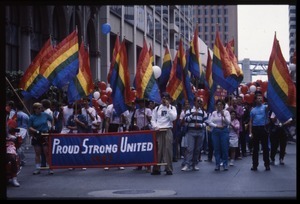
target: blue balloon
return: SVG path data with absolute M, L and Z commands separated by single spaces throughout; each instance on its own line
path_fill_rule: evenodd
M 111 27 L 109 23 L 106 23 L 102 25 L 102 32 L 103 34 L 107 34 L 111 31 Z

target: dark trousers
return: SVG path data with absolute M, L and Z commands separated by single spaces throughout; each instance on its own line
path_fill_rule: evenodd
M 286 134 L 284 130 L 284 127 L 274 126 L 271 131 L 270 138 L 271 148 L 270 157 L 272 161 L 275 161 L 275 157 L 278 149 L 280 146 L 279 159 L 284 159 L 286 148 L 287 142 L 287 138 Z
M 253 126 L 252 129 L 252 135 L 253 149 L 252 162 L 254 167 L 257 167 L 259 164 L 259 145 L 261 141 L 261 143 L 263 152 L 263 156 L 264 166 L 269 166 L 270 162 L 269 155 L 268 138 L 268 134 L 265 128 L 265 126 Z

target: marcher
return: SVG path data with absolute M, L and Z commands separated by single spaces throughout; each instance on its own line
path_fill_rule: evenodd
M 228 127 L 231 122 L 231 117 L 229 111 L 228 111 L 224 109 L 225 105 L 224 101 L 220 99 L 219 98 L 216 102 L 216 110 L 212 112 L 208 121 L 209 124 L 212 129 L 212 139 L 214 152 L 215 162 L 216 164 L 215 171 L 220 171 L 221 161 L 222 159 L 222 163 L 224 171 L 228 171 L 228 160 L 229 138 L 229 129 Z
M 229 164 L 230 166 L 234 166 L 234 161 L 236 157 L 236 149 L 238 148 L 239 144 L 239 139 L 240 123 L 236 116 L 237 114 L 235 110 L 231 110 L 230 112 L 231 118 L 231 122 L 229 128 L 229 141 L 230 159 L 231 159 Z
M 157 141 L 157 152 L 158 160 L 157 158 L 158 163 L 166 163 L 166 175 L 172 175 L 173 169 L 172 163 L 173 153 L 173 135 L 172 130 L 173 126 L 173 122 L 177 117 L 177 111 L 175 107 L 170 104 L 171 99 L 169 93 L 165 92 L 162 95 L 162 104 L 157 107 L 152 111 L 152 115 L 151 124 L 153 129 L 157 131 L 156 137 Z M 151 175 L 159 175 L 161 174 L 159 165 L 154 165 L 152 171 Z
M 24 106 L 23 105 L 21 102 L 16 104 L 17 116 L 17 127 L 19 128 L 21 137 L 22 137 L 22 142 L 20 146 L 17 150 L 18 154 L 20 158 L 20 165 L 23 166 L 24 166 L 26 162 L 25 151 L 26 142 L 27 138 L 29 138 L 28 130 L 29 116 L 28 114 L 23 111 Z
M 17 152 L 18 147 L 22 144 L 19 144 L 22 142 L 22 138 L 20 134 L 17 134 L 18 130 L 17 127 L 17 123 L 16 121 L 12 119 L 8 119 L 7 124 L 6 124 L 8 132 L 6 138 L 6 165 L 9 166 L 6 173 L 7 174 L 7 178 L 11 183 L 14 187 L 19 187 L 20 185 L 17 179 L 17 175 L 20 167 L 19 162 L 19 160 Z
M 207 119 L 207 114 L 205 110 L 203 108 L 203 99 L 198 96 L 194 98 L 194 106 L 191 110 L 187 110 L 186 114 L 185 115 L 185 121 L 187 125 L 187 132 L 186 134 L 188 146 L 187 147 L 187 153 L 185 157 L 186 162 L 185 166 L 180 170 L 185 171 L 191 170 L 198 171 L 199 171 L 198 162 L 198 160 L 205 136 L 206 123 L 205 122 Z
M 124 129 L 126 129 L 126 125 L 127 123 L 126 118 L 129 113 L 129 111 L 128 110 L 123 113 L 120 115 L 118 115 L 113 106 L 113 104 L 109 104 L 107 108 L 105 114 L 105 123 L 106 121 L 105 128 L 105 132 L 123 132 Z M 119 170 L 124 170 L 125 168 L 121 166 L 120 168 L 119 166 Z M 109 167 L 105 167 L 104 169 L 105 171 L 109 170 Z
M 50 156 L 48 150 L 48 141 L 47 136 L 43 135 L 43 133 L 48 133 L 49 131 L 48 121 L 51 122 L 52 126 L 54 125 L 54 121 L 52 117 L 48 114 L 44 112 L 43 113 L 42 104 L 37 102 L 33 104 L 33 114 L 30 116 L 29 121 L 29 130 L 32 136 L 32 145 L 34 146 L 35 154 L 35 171 L 32 173 L 35 175 L 40 174 L 41 160 L 41 152 L 43 148 L 43 150 L 45 154 L 47 162 L 49 166 L 50 160 Z M 53 174 L 53 170 L 49 168 L 49 175 Z
M 270 140 L 271 146 L 270 157 L 271 161 L 270 163 L 271 165 L 275 165 L 275 157 L 277 153 L 279 146 L 279 163 L 280 165 L 284 165 L 284 158 L 286 151 L 287 140 L 287 136 L 286 132 L 284 128 L 289 125 L 292 121 L 292 118 L 283 123 L 280 122 L 276 116 L 274 112 L 272 112 L 270 117 L 272 125 L 270 131 Z
M 268 123 L 268 110 L 267 105 L 263 104 L 263 96 L 260 94 L 256 94 L 254 98 L 256 105 L 252 108 L 250 112 L 249 131 L 249 137 L 252 137 L 253 147 L 252 161 L 252 165 L 251 170 L 253 171 L 257 171 L 257 168 L 259 164 L 259 146 L 260 142 L 261 142 L 263 153 L 263 159 L 266 172 L 270 170 L 270 166 L 269 151 L 268 142 L 269 138 L 268 137 L 268 133 L 266 129 L 266 127 Z

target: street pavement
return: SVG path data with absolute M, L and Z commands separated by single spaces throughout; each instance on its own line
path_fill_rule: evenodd
M 235 161 L 235 166 L 229 167 L 229 171 L 214 171 L 215 166 L 214 162 L 199 161 L 199 171 L 191 171 L 185 172 L 181 171 L 182 158 L 173 163 L 173 175 L 165 175 L 165 171 L 160 175 L 151 175 L 144 170 L 135 170 L 135 167 L 126 167 L 124 171 L 117 168 L 111 168 L 108 172 L 101 168 L 75 169 L 71 171 L 67 169 L 55 169 L 53 175 L 48 175 L 48 170 L 42 170 L 40 175 L 33 175 L 34 168 L 34 151 L 32 147 L 26 150 L 27 162 L 21 171 L 18 177 L 21 187 L 14 187 L 8 183 L 6 191 L 7 200 L 32 199 L 37 200 L 60 199 L 64 200 L 69 199 L 83 200 L 120 199 L 248 199 L 264 199 L 297 200 L 297 164 L 296 153 L 297 147 L 296 143 L 289 142 L 287 146 L 285 160 L 285 165 L 279 165 L 279 159 L 277 154 L 275 165 L 271 166 L 271 171 L 266 171 L 263 165 L 262 154 L 259 155 L 259 162 L 258 171 L 255 172 L 250 170 L 252 163 L 251 155 Z M 202 160 L 206 159 L 208 155 L 202 155 Z

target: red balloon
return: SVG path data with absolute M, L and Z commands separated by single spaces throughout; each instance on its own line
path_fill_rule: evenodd
M 106 87 L 107 87 L 105 82 L 103 81 L 99 82 L 98 83 L 98 87 L 101 91 L 102 90 L 106 91 Z
M 100 97 L 102 102 L 107 103 L 108 99 L 108 96 L 106 94 L 102 94 L 104 95 L 100 95 L 102 96 Z
M 106 93 L 107 95 L 106 90 L 100 90 L 100 98 L 102 95 L 106 95 Z
M 267 90 L 268 82 L 269 81 L 264 81 L 261 83 L 261 87 L 263 92 Z
M 251 104 L 252 102 L 250 94 L 245 94 L 244 97 L 244 101 Z
M 248 90 L 248 87 L 244 85 L 242 85 L 241 90 L 241 91 L 244 95 L 247 94 Z

